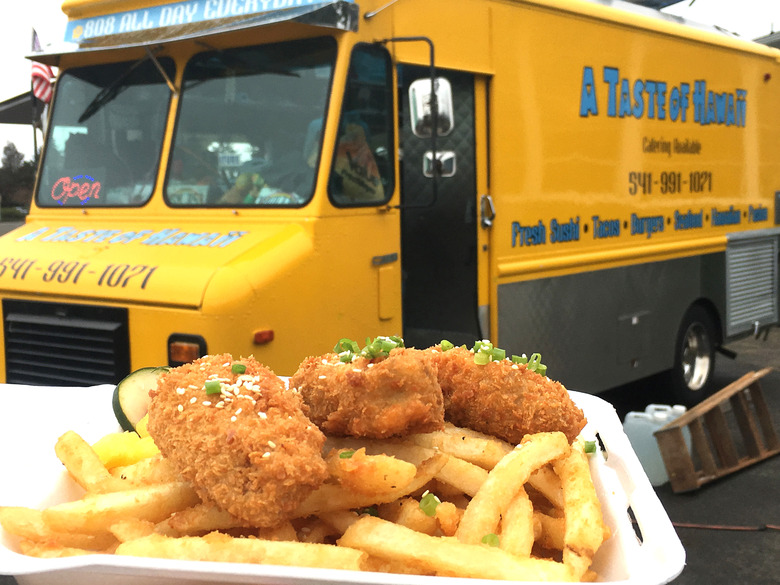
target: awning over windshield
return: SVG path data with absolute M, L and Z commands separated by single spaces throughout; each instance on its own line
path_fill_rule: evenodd
M 286 0 L 242 1 L 225 2 L 217 0 L 206 2 L 195 0 L 185 0 L 160 6 L 136 9 L 118 13 L 71 20 L 66 27 L 65 45 L 58 48 L 28 55 L 29 59 L 57 66 L 62 55 L 149 46 L 285 22 L 293 22 L 345 31 L 356 31 L 358 24 L 358 6 L 351 0 Z
M 33 123 L 33 97 L 31 91 L 0 102 L 0 124 L 22 124 L 29 125 Z

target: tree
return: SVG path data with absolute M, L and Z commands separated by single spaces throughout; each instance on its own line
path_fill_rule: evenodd
M 18 170 L 21 166 L 24 160 L 24 155 L 18 151 L 14 143 L 8 141 L 6 145 L 3 149 L 2 162 L 2 168 L 14 171 Z
M 29 208 L 35 181 L 36 165 L 35 161 L 25 161 L 23 156 L 12 142 L 8 142 L 3 149 L 0 170 L 0 204 L 6 209 L 17 207 Z M 9 213 L 4 213 L 2 217 L 7 218 Z

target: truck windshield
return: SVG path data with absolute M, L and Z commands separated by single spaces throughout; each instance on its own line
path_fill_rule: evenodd
M 139 61 L 105 64 L 66 70 L 59 78 L 36 199 L 40 207 L 64 206 L 136 206 L 144 204 L 151 196 L 158 165 L 171 93 L 163 77 L 151 58 Z M 175 66 L 172 60 L 163 58 L 157 61 L 172 78 Z
M 225 50 L 212 50 L 195 55 L 186 66 L 182 85 L 181 104 L 166 181 L 166 197 L 169 204 L 175 206 L 301 206 L 312 197 L 321 147 L 321 129 L 326 110 L 336 49 L 335 41 L 331 37 Z

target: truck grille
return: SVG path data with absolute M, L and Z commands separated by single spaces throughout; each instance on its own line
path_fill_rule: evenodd
M 129 373 L 129 340 L 126 309 L 5 299 L 3 303 L 6 370 L 6 381 L 10 383 L 59 386 L 84 386 L 117 382 Z
M 776 237 L 749 239 L 730 242 L 726 252 L 727 290 L 727 335 L 733 335 L 752 330 L 756 325 L 763 326 L 778 322 L 778 241 Z

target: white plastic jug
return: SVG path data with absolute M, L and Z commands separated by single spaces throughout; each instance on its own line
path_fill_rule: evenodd
M 626 415 L 623 428 L 650 481 L 651 485 L 656 486 L 662 485 L 668 481 L 668 476 L 655 438 L 653 433 L 687 411 L 683 405 L 672 405 L 649 404 L 643 412 L 630 412 Z M 686 441 L 691 449 L 687 428 L 683 430 Z

